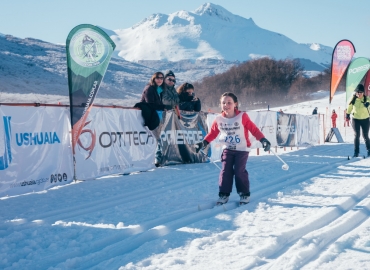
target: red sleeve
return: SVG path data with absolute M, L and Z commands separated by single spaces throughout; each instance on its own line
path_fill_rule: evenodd
M 249 116 L 245 113 L 243 113 L 242 119 L 242 123 L 244 127 L 244 129 L 245 137 L 248 138 L 248 131 L 250 131 L 253 136 L 258 140 L 259 140 L 265 137 L 263 134 L 255 124 L 250 120 Z
M 204 140 L 205 140 L 210 143 L 211 142 L 215 139 L 216 139 L 220 131 L 219 132 L 217 121 L 215 120 L 212 124 L 211 128 L 209 132 L 204 138 Z

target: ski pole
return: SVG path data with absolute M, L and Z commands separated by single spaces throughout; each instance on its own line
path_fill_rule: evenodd
M 275 153 L 271 148 L 270 150 L 284 165 L 282 167 L 283 170 L 289 170 L 289 165 L 282 160 L 277 154 L 278 153 Z
M 205 152 L 202 150 L 199 151 L 212 163 L 221 171 L 222 170 L 215 162 L 211 160 L 211 158 L 207 156 Z

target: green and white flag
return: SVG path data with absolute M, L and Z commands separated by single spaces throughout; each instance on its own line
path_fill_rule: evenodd
M 363 57 L 359 57 L 359 58 L 354 59 L 351 63 L 348 68 L 346 80 L 346 104 L 348 104 L 348 101 L 351 100 L 351 96 L 352 96 L 354 91 L 357 86 L 362 80 L 365 75 L 370 68 L 370 63 L 369 59 Z
M 115 48 L 115 44 L 105 32 L 99 28 L 95 26 L 87 24 L 81 24 L 72 29 L 67 38 L 66 44 L 67 56 L 68 79 L 72 132 L 72 145 L 74 154 L 76 144 L 84 126 L 87 117 L 104 76 L 111 58 L 112 53 Z

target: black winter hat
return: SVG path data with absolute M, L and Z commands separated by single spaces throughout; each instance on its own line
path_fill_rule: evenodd
M 356 93 L 359 92 L 364 92 L 364 86 L 361 84 L 360 84 L 356 87 L 355 91 Z
M 169 70 L 165 72 L 165 78 L 169 76 L 171 76 L 175 77 L 174 73 L 170 70 Z

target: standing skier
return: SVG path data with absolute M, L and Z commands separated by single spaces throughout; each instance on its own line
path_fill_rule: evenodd
M 364 94 L 364 86 L 360 83 L 356 88 L 352 99 L 347 108 L 347 112 L 346 117 L 349 121 L 351 113 L 353 115 L 352 120 L 352 125 L 354 132 L 355 137 L 354 140 L 354 153 L 353 157 L 359 157 L 360 131 L 362 128 L 362 133 L 365 143 L 367 151 L 367 156 L 370 157 L 370 140 L 368 135 L 369 133 L 369 110 L 368 112 L 369 103 L 368 98 Z
M 219 197 L 217 204 L 223 204 L 228 202 L 230 194 L 232 190 L 234 174 L 237 192 L 240 196 L 240 205 L 249 203 L 250 196 L 249 181 L 248 173 L 246 169 L 246 165 L 248 158 L 251 144 L 248 135 L 248 131 L 261 142 L 265 151 L 269 151 L 271 144 L 264 136 L 257 126 L 252 122 L 247 114 L 238 110 L 238 99 L 233 93 L 227 92 L 221 96 L 221 105 L 222 113 L 216 117 L 211 127 L 210 131 L 205 137 L 203 141 L 197 144 L 197 152 L 201 149 L 203 149 L 220 134 L 218 142 L 222 144 L 224 149 L 221 156 L 222 168 L 219 177 Z

